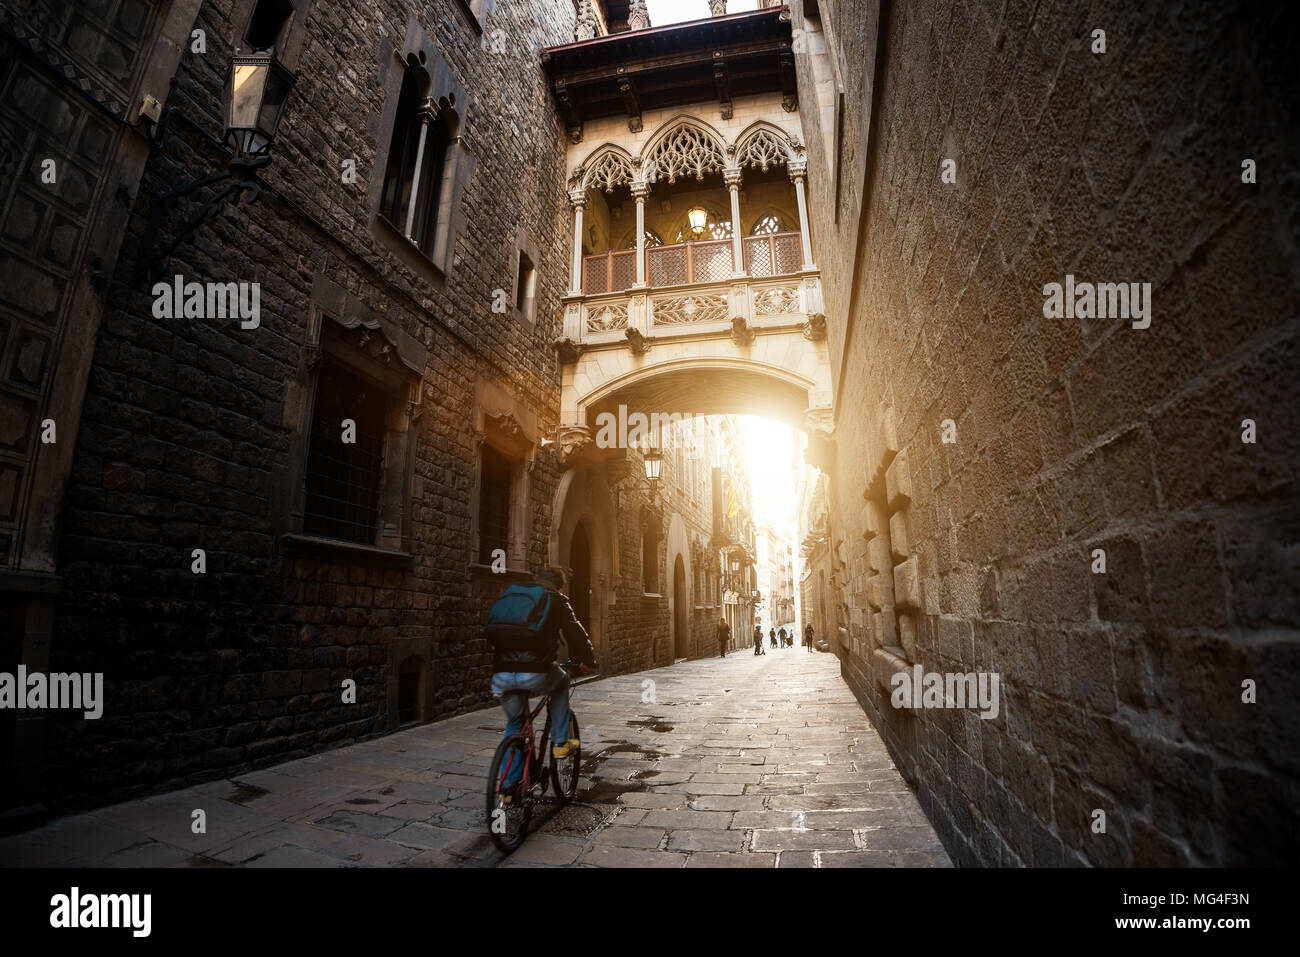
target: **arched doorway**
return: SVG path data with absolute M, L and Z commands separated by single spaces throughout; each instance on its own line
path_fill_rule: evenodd
M 590 546 L 584 523 L 579 523 L 574 530 L 570 546 L 569 565 L 573 576 L 567 591 L 576 616 L 586 630 L 591 633 L 591 557 Z
M 673 612 L 674 658 L 688 657 L 690 653 L 690 640 L 685 569 L 682 558 L 679 554 L 675 560 L 673 574 Z

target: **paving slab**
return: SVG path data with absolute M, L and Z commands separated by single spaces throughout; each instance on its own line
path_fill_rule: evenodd
M 483 867 L 948 867 L 953 866 L 913 794 L 846 686 L 834 656 L 779 650 L 767 655 L 701 659 L 584 684 L 573 692 L 573 705 L 583 722 L 583 760 L 577 796 L 563 808 L 549 797 L 534 812 L 532 833 L 511 856 L 495 850 L 484 828 L 485 774 L 504 723 L 498 708 L 482 710 L 252 772 L 60 819 L 33 831 L 0 839 L 0 866 Z M 642 703 L 642 682 L 654 680 L 655 703 Z M 193 833 L 195 809 L 205 811 L 206 829 Z

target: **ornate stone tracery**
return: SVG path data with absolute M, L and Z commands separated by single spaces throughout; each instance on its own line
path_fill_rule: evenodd
M 673 185 L 679 177 L 690 175 L 701 181 L 707 173 L 721 171 L 726 166 L 722 150 L 712 137 L 694 125 L 683 123 L 658 143 L 646 158 L 645 163 L 654 169 L 658 175 L 666 176 L 669 183 Z
M 737 145 L 736 158 L 736 167 L 741 168 L 758 166 L 764 173 L 772 166 L 783 164 L 790 165 L 790 150 L 786 142 L 771 129 L 761 128 Z
M 613 150 L 607 150 L 588 166 L 582 179 L 582 188 L 599 188 L 608 194 L 618 185 L 632 183 L 634 177 L 631 162 L 629 158 Z

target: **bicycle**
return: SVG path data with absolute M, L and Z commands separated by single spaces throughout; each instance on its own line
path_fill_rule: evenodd
M 491 763 L 487 782 L 486 803 L 487 826 L 492 842 L 502 851 L 508 853 L 518 848 L 525 838 L 531 820 L 534 802 L 542 797 L 549 779 L 560 806 L 567 804 L 576 794 L 581 761 L 580 746 L 572 746 L 566 758 L 556 759 L 551 752 L 551 714 L 549 709 L 540 739 L 534 732 L 533 722 L 544 706 L 549 705 L 550 697 L 544 694 L 536 707 L 529 711 L 525 700 L 525 715 L 521 731 L 501 740 Z M 571 710 L 567 740 L 580 740 L 577 717 Z M 520 779 L 510 787 L 503 786 L 507 776 L 521 764 L 523 769 Z M 572 677 L 577 673 L 566 660 L 563 666 Z M 576 681 L 570 684 L 570 690 L 586 682 Z M 527 692 L 515 691 L 510 693 L 528 697 Z

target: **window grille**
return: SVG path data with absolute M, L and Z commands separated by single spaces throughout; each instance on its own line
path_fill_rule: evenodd
M 305 482 L 304 531 L 309 534 L 372 545 L 376 543 L 382 483 L 385 422 L 389 396 L 383 390 L 326 358 L 322 360 L 318 378 Z M 355 442 L 344 443 L 344 419 L 355 421 Z

